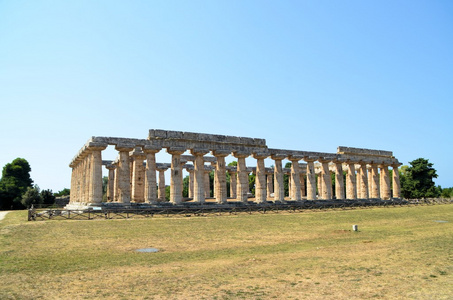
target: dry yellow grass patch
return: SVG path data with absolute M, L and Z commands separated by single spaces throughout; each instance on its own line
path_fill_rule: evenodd
M 424 207 L 384 208 L 347 211 L 315 212 L 294 214 L 244 215 L 235 216 L 130 220 L 25 222 L 20 217 L 20 212 L 11 213 L 0 224 L 0 298 L 15 299 L 269 299 L 451 299 L 453 282 L 453 205 Z M 155 247 L 163 250 L 158 253 L 138 253 L 133 250 L 145 247 Z M 359 232 L 350 231 L 351 224 L 359 224 Z M 436 223 L 435 220 L 445 220 L 449 223 Z

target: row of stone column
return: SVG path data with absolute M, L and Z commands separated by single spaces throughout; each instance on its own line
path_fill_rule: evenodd
M 316 188 L 318 188 L 318 199 L 332 199 L 332 185 L 329 164 L 332 160 L 315 157 L 304 157 L 293 155 L 270 155 L 274 161 L 273 188 L 270 174 L 266 177 L 266 171 L 264 161 L 269 155 L 265 153 L 253 153 L 256 162 L 255 201 L 259 203 L 267 201 L 272 189 L 274 194 L 274 201 L 284 201 L 284 190 L 282 160 L 287 158 L 291 161 L 290 192 L 290 200 L 301 200 L 303 196 L 308 200 L 316 200 Z M 135 150 L 135 145 L 119 145 L 115 147 L 120 154 L 114 170 L 109 166 L 109 180 L 108 197 L 114 201 L 122 203 L 139 202 L 154 203 L 165 198 L 165 184 L 164 169 L 159 170 L 159 190 L 156 177 L 157 167 L 155 156 L 161 149 L 157 147 L 145 146 Z M 335 195 L 337 199 L 377 198 L 390 199 L 390 183 L 388 165 L 381 165 L 368 162 L 371 168 L 368 173 L 367 162 L 346 162 L 334 160 L 335 168 Z M 84 202 L 98 203 L 102 201 L 102 164 L 101 151 L 107 147 L 94 145 L 89 147 L 85 154 L 73 168 L 71 191 L 75 191 L 74 199 Z M 194 157 L 194 171 L 189 174 L 194 186 L 188 190 L 194 202 L 203 203 L 209 195 L 209 174 L 207 178 L 203 156 L 210 152 L 204 149 L 192 149 L 191 153 Z M 231 179 L 231 196 L 242 202 L 247 202 L 249 190 L 248 173 L 245 160 L 251 154 L 247 152 L 235 151 L 232 155 L 237 158 L 237 177 L 232 174 Z M 184 162 L 180 158 L 186 149 L 173 147 L 166 150 L 172 156 L 171 163 L 170 201 L 175 204 L 182 203 L 183 171 Z M 218 151 L 211 151 L 216 158 L 215 171 L 214 197 L 218 203 L 226 203 L 227 199 L 225 157 L 230 155 L 230 151 Z M 399 178 L 397 168 L 395 164 L 393 175 L 393 198 L 400 198 Z M 306 164 L 306 184 L 299 164 L 299 160 L 304 160 Z M 321 165 L 321 171 L 316 184 L 315 161 L 319 161 Z M 343 164 L 347 164 L 346 189 L 346 196 L 344 192 Z M 356 171 L 355 165 L 361 166 Z M 146 164 L 143 169 L 144 160 Z

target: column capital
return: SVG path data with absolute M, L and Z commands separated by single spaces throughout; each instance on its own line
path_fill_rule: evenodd
M 319 157 L 318 160 L 320 163 L 328 163 L 332 161 L 332 159 L 326 159 L 323 157 Z
M 267 159 L 265 158 L 269 157 L 269 154 L 265 152 L 254 152 L 253 154 L 252 152 L 252 156 L 256 159 Z
M 206 155 L 209 151 L 208 149 L 200 148 L 194 148 L 189 150 L 192 155 L 199 156 L 201 155 L 202 156 Z
M 246 158 L 250 156 L 250 152 L 246 151 L 243 151 L 239 150 L 234 152 L 233 151 L 233 156 L 237 158 Z
M 135 147 L 131 153 L 130 153 L 133 158 L 136 159 L 145 159 L 146 157 L 144 152 L 142 152 L 140 148 L 136 147 L 136 149 Z
M 310 156 L 304 156 L 303 159 L 305 162 L 313 162 L 318 160 L 319 159 L 318 157 Z
M 303 157 L 305 156 L 297 155 L 289 155 L 288 157 L 288 161 L 289 160 L 293 162 L 297 162 L 305 158 Z
M 288 156 L 284 154 L 272 154 L 271 157 L 274 160 L 282 160 L 286 158 Z
M 91 151 L 96 150 L 101 150 L 101 151 L 107 148 L 108 145 L 105 143 L 93 142 L 89 142 L 87 145 L 87 149 Z
M 109 164 L 104 166 L 107 168 L 105 169 L 112 170 L 116 169 L 116 165 L 112 164 Z
M 225 157 L 231 154 L 231 151 L 227 150 L 213 150 L 212 153 L 215 157 Z
M 179 155 L 185 152 L 187 150 L 183 147 L 170 147 L 166 149 L 169 154 L 175 155 Z
M 147 154 L 150 154 L 159 152 L 162 148 L 154 145 L 146 145 L 142 147 L 142 151 Z
M 402 163 L 398 162 L 394 163 L 391 164 L 392 168 L 397 169 L 399 166 L 404 165 Z
M 122 152 L 128 152 L 132 151 L 135 147 L 135 145 L 133 144 L 120 143 L 115 146 L 115 148 L 116 150 Z

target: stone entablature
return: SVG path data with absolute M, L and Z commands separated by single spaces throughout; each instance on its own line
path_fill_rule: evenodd
M 182 196 L 183 170 L 189 172 L 190 189 L 189 196 L 193 201 L 203 203 L 212 190 L 217 203 L 227 203 L 226 182 L 226 171 L 231 175 L 230 197 L 242 202 L 247 202 L 250 194 L 247 176 L 251 173 L 256 174 L 255 187 L 255 201 L 259 203 L 271 200 L 276 201 L 284 201 L 283 174 L 289 175 L 289 200 L 333 199 L 334 194 L 336 199 L 378 198 L 387 199 L 391 198 L 390 179 L 393 186 L 393 198 L 400 198 L 399 173 L 394 171 L 391 180 L 389 176 L 388 167 L 397 168 L 400 164 L 391 151 L 365 149 L 339 146 L 336 153 L 329 153 L 268 148 L 265 139 L 151 129 L 147 139 L 136 139 L 112 137 L 92 137 L 80 150 L 69 165 L 73 169 L 71 183 L 71 202 L 94 204 L 99 204 L 102 200 L 102 165 L 109 170 L 109 185 L 107 194 L 109 201 L 124 203 L 137 202 L 156 203 L 165 199 L 165 170 L 171 170 L 170 200 L 174 205 L 183 202 Z M 101 152 L 109 145 L 113 145 L 118 152 L 118 158 L 114 161 L 102 161 Z M 172 156 L 171 163 L 155 162 L 155 154 L 164 149 Z M 225 166 L 225 156 L 233 155 L 238 161 L 237 167 Z M 246 166 L 246 157 L 256 158 L 256 166 Z M 265 167 L 264 160 L 269 158 L 274 160 L 273 168 Z M 282 168 L 282 159 L 291 161 L 291 168 Z M 214 171 L 214 186 L 210 187 L 209 172 Z M 335 174 L 335 192 L 332 188 L 331 174 Z M 192 155 L 182 155 L 188 150 Z M 342 178 L 346 171 L 346 183 Z

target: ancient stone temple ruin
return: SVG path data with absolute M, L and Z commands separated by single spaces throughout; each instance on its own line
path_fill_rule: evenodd
M 136 204 L 151 205 L 169 204 L 165 200 L 165 171 L 170 170 L 170 203 L 177 206 L 186 203 L 202 204 L 208 201 L 224 205 L 232 203 L 254 203 L 259 204 L 292 201 L 359 199 L 383 199 L 400 198 L 400 183 L 397 169 L 400 164 L 390 151 L 373 150 L 338 146 L 337 153 L 328 153 L 268 148 L 264 139 L 176 131 L 157 130 L 151 129 L 147 139 L 138 139 L 107 137 L 91 137 L 69 164 L 72 169 L 70 207 L 99 206 L 111 204 L 128 206 Z M 111 144 L 119 153 L 117 159 L 112 161 L 102 160 L 102 152 Z M 103 189 L 102 185 L 103 167 L 108 169 L 107 203 L 103 202 Z M 165 149 L 171 156 L 171 163 L 156 162 L 156 153 Z M 189 196 L 183 199 L 183 169 L 189 174 Z M 249 190 L 249 175 L 252 171 L 256 175 L 254 195 Z M 231 155 L 237 160 L 237 167 L 226 166 L 225 158 Z M 289 175 L 289 196 L 285 197 L 284 190 L 284 174 Z M 246 157 L 252 157 L 257 163 L 251 166 L 246 165 Z M 283 168 L 282 160 L 291 161 L 291 169 Z M 214 170 L 214 185 L 210 187 L 209 174 Z M 227 193 L 227 171 L 230 176 L 230 189 Z M 271 159 L 272 163 L 265 167 L 265 159 Z M 389 167 L 393 168 L 391 179 L 389 175 Z M 332 176 L 335 184 L 333 189 Z

